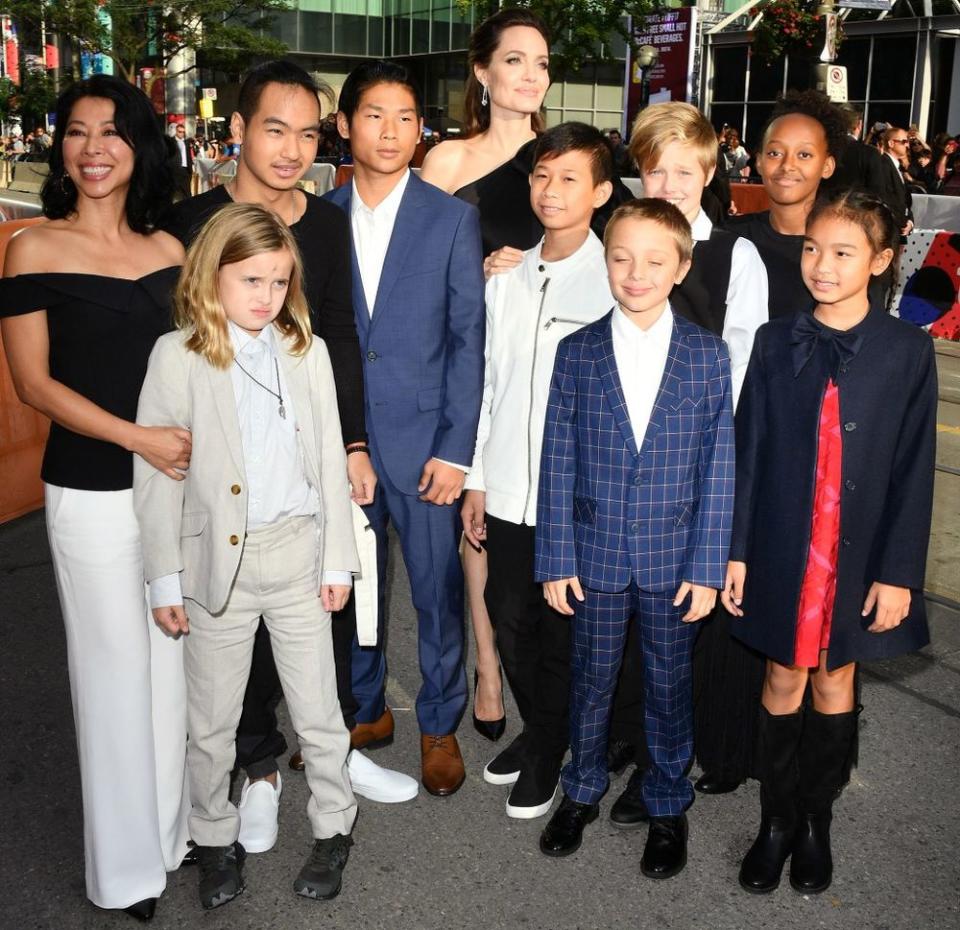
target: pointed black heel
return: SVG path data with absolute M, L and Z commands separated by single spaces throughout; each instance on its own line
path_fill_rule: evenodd
M 478 673 L 475 668 L 474 677 L 474 710 L 472 716 L 474 729 L 483 737 L 493 742 L 497 742 L 501 738 L 505 731 L 506 727 L 506 715 L 492 721 L 482 720 L 477 717 L 475 710 L 475 699 L 478 682 Z

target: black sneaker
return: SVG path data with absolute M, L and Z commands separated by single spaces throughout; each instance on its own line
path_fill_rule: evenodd
M 312 851 L 294 883 L 294 890 L 299 895 L 314 899 L 331 899 L 338 895 L 341 889 L 343 871 L 345 867 L 353 841 L 349 836 L 337 835 L 330 838 L 316 840 Z
M 522 732 L 483 769 L 483 778 L 487 783 L 495 785 L 511 785 L 516 782 L 520 774 L 524 757 L 524 736 Z
M 534 819 L 547 813 L 552 806 L 559 783 L 562 758 L 552 754 L 548 757 L 538 756 L 524 762 L 519 776 L 512 788 L 506 804 L 506 812 L 509 817 L 517 819 Z
M 238 841 L 230 846 L 194 846 L 197 852 L 199 871 L 199 897 L 202 908 L 211 909 L 221 906 L 241 894 L 245 886 L 242 875 L 242 869 L 246 854 L 242 845 Z
M 634 829 L 649 821 L 649 813 L 643 799 L 642 789 L 645 773 L 638 768 L 632 773 L 625 789 L 613 805 L 610 812 L 610 819 L 614 826 L 623 829 Z

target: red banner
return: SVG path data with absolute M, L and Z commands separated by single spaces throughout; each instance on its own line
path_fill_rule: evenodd
M 649 91 L 649 102 L 678 101 L 689 101 L 692 93 L 693 33 L 696 28 L 696 10 L 692 6 L 649 15 L 634 25 L 633 40 L 636 48 L 645 45 L 653 46 L 659 53 L 656 63 L 648 69 Z M 629 63 L 629 82 L 627 94 L 627 117 L 626 124 L 628 133 L 641 106 L 643 76 L 635 61 L 636 55 L 631 53 Z

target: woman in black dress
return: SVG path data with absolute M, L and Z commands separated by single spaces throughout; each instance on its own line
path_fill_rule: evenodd
M 174 478 L 190 464 L 190 433 L 180 429 L 139 427 L 135 422 L 138 396 L 152 345 L 172 324 L 169 299 L 184 253 L 173 236 L 152 231 L 174 188 L 164 142 L 149 100 L 137 89 L 114 77 L 97 76 L 74 85 L 59 98 L 49 177 L 41 194 L 47 222 L 22 231 L 9 244 L 0 290 L 3 342 L 19 398 L 53 420 L 40 474 L 45 483 L 47 529 L 67 638 L 68 662 L 82 784 L 87 897 L 98 907 L 123 910 L 141 920 L 149 919 L 166 882 L 166 871 L 178 868 L 187 851 L 186 817 L 190 801 L 184 788 L 186 725 L 181 643 L 164 636 L 151 621 L 143 581 L 139 533 L 131 497 L 134 453 Z

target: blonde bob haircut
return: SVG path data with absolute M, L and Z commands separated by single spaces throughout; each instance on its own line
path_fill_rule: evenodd
M 628 151 L 643 173 L 652 170 L 659 164 L 664 149 L 673 141 L 692 148 L 706 177 L 716 168 L 718 153 L 717 135 L 708 119 L 693 105 L 683 102 L 665 102 L 648 106 L 639 113 L 633 125 Z
M 662 227 L 666 236 L 673 241 L 682 264 L 690 262 L 693 254 L 693 241 L 691 227 L 681 211 L 674 205 L 666 201 L 654 198 L 643 198 L 625 202 L 613 212 L 604 230 L 604 244 L 605 250 L 609 249 L 613 231 L 619 222 L 629 219 L 652 221 Z
M 294 237 L 284 222 L 262 207 L 251 204 L 231 204 L 224 207 L 208 220 L 188 250 L 175 292 L 174 305 L 174 321 L 177 328 L 188 333 L 185 347 L 203 356 L 214 367 L 225 369 L 233 362 L 234 352 L 225 311 L 219 298 L 218 275 L 221 268 L 266 252 L 286 250 L 293 256 L 293 268 L 285 300 L 274 324 L 288 341 L 288 348 L 294 355 L 304 355 L 312 344 L 312 332 L 308 305 L 304 294 L 302 260 Z

